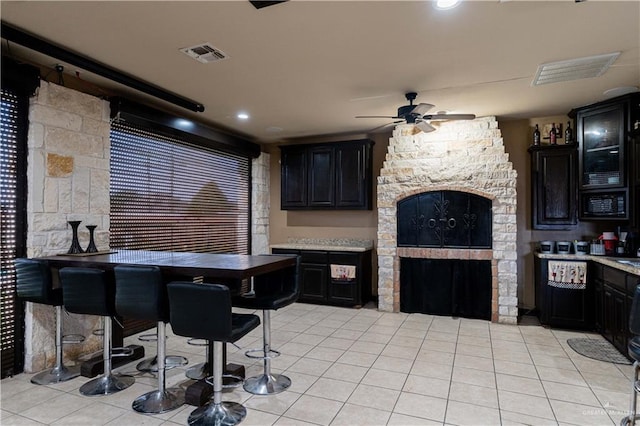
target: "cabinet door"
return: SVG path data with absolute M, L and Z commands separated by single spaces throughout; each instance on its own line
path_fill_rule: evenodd
M 282 148 L 281 165 L 281 209 L 298 208 L 303 208 L 307 206 L 307 150 L 298 148 Z
M 313 148 L 309 150 L 309 172 L 308 176 L 309 182 L 309 201 L 308 205 L 311 207 L 333 207 L 335 204 L 335 180 L 334 149 L 331 147 L 323 146 Z
M 532 216 L 534 229 L 568 229 L 572 226 L 577 224 L 577 189 L 576 180 L 577 150 L 572 147 L 564 148 L 548 147 L 533 152 L 532 177 Z
M 300 298 L 305 301 L 317 301 L 322 302 L 326 301 L 328 273 L 327 274 L 328 269 L 326 264 L 301 263 L 301 291 Z
M 366 177 L 371 174 L 367 174 L 367 168 L 370 167 L 367 160 L 370 158 L 370 144 L 346 144 L 337 146 L 335 150 L 336 164 L 336 194 L 335 203 L 337 208 L 355 208 L 366 209 L 370 208 L 371 200 L 371 184 Z
M 578 135 L 581 147 L 580 184 L 580 189 L 613 188 L 618 188 L 626 186 L 624 165 L 625 141 L 625 123 L 624 119 L 625 103 L 615 104 L 587 110 L 578 113 Z

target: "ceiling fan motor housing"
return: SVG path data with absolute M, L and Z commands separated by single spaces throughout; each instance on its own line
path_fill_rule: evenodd
M 397 118 L 401 118 L 406 120 L 408 124 L 409 123 L 415 123 L 416 118 L 420 117 L 414 114 L 411 114 L 415 107 L 415 105 L 406 105 L 398 108 L 398 111 Z

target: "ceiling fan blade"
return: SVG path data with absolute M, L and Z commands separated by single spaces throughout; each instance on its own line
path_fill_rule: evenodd
M 417 115 L 421 116 L 425 114 L 429 111 L 434 107 L 434 105 L 426 103 L 419 103 L 410 113 L 413 115 Z
M 428 120 L 472 120 L 477 117 L 473 114 L 431 114 L 429 115 L 425 115 L 421 118 Z
M 436 128 L 427 122 L 425 121 L 420 121 L 416 123 L 416 127 L 420 130 L 426 133 L 431 132 L 436 130 Z
M 405 121 L 403 120 L 397 120 L 399 121 L 395 121 L 381 125 L 367 131 L 367 133 L 371 133 L 375 132 L 375 131 L 391 125 L 399 123 Z
M 389 116 L 357 116 L 354 118 L 379 118 L 394 119 L 398 119 L 403 117 Z

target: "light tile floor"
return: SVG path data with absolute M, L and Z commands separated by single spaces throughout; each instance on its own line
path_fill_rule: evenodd
M 615 425 L 626 414 L 630 393 L 631 366 L 601 362 L 576 354 L 566 343 L 567 338 L 587 335 L 579 332 L 546 329 L 538 325 L 501 325 L 484 321 L 416 314 L 381 313 L 374 309 L 351 309 L 297 303 L 272 314 L 273 346 L 283 354 L 273 361 L 273 372 L 284 372 L 294 382 L 289 390 L 273 396 L 254 396 L 240 389 L 224 393 L 224 399 L 243 403 L 249 410 L 244 425 Z M 154 376 L 135 372 L 135 362 L 118 369 L 136 375 L 136 383 L 125 391 L 105 397 L 83 397 L 77 389 L 89 379 L 81 378 L 52 386 L 36 386 L 29 383 L 30 373 L 0 381 L 1 425 L 164 425 L 185 424 L 193 406 L 185 406 L 163 415 L 141 415 L 131 409 L 132 400 L 155 387 Z M 261 347 L 262 329 L 258 328 L 239 342 L 242 350 L 229 346 L 229 361 L 246 365 L 249 377 L 262 371 L 261 361 L 252 362 L 243 355 L 245 349 Z M 189 357 L 190 365 L 203 361 L 203 348 L 186 345 L 186 338 L 171 335 L 169 326 L 168 353 Z M 168 385 L 187 385 L 183 367 L 168 371 Z M 148 357 L 156 351 L 152 342 L 145 347 Z M 133 336 L 124 343 L 140 343 Z

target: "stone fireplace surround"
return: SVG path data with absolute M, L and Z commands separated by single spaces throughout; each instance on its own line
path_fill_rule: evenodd
M 516 182 L 517 174 L 505 150 L 502 137 L 495 117 L 484 117 L 469 121 L 443 122 L 436 131 L 429 133 L 417 132 L 412 124 L 396 126 L 390 141 L 387 154 L 378 180 L 377 195 L 378 217 L 378 308 L 383 311 L 399 312 L 400 302 L 400 257 L 490 260 L 492 265 L 492 284 L 491 317 L 493 322 L 516 324 L 518 315 L 516 248 Z M 492 200 L 492 249 L 463 249 L 404 247 L 397 247 L 397 202 L 414 194 L 438 190 L 452 190 L 472 193 Z

